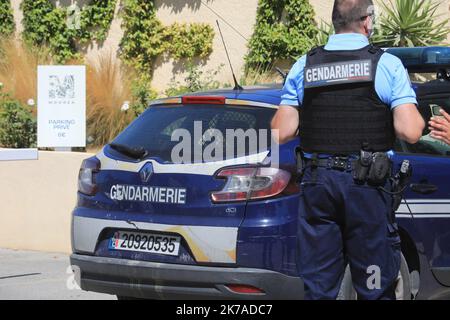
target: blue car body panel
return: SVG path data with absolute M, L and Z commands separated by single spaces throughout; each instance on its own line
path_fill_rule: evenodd
M 228 204 L 213 204 L 206 194 L 213 190 L 220 190 L 224 181 L 213 177 L 185 174 L 157 174 L 152 181 L 155 185 L 189 186 L 192 200 L 182 205 L 174 204 L 170 206 L 144 203 L 123 203 L 111 200 L 107 195 L 111 184 L 118 183 L 137 185 L 141 183 L 138 173 L 102 170 L 97 176 L 97 181 L 102 187 L 96 195 L 91 197 L 79 193 L 77 206 L 73 212 L 73 216 L 125 221 L 184 225 L 238 227 L 236 254 L 236 262 L 230 266 L 272 270 L 291 276 L 298 276 L 297 263 L 297 229 L 298 195 L 285 196 L 267 200 L 232 204 L 237 210 L 231 215 L 225 212 Z M 413 183 L 431 183 L 438 186 L 438 191 L 429 195 L 420 195 L 408 190 L 405 196 L 407 203 L 402 205 L 402 210 L 398 215 L 399 227 L 406 244 L 408 238 L 416 251 L 410 261 L 419 269 L 421 280 L 419 298 L 444 297 L 450 292 L 449 284 L 434 275 L 432 268 L 450 268 L 450 212 L 445 210 L 445 205 L 450 206 L 450 157 L 436 157 L 413 154 L 395 153 L 393 160 L 397 168 L 404 159 L 410 160 L 414 168 Z M 96 245 L 95 255 L 105 257 L 193 265 L 198 265 L 186 242 L 182 243 L 178 257 L 135 252 L 110 251 L 107 244 L 115 230 L 105 229 Z M 226 90 L 194 94 L 199 96 L 212 95 L 278 105 L 281 100 L 281 86 L 272 88 L 248 89 L 241 92 Z M 280 165 L 290 170 L 295 170 L 295 150 L 300 141 L 296 139 L 280 148 Z M 134 161 L 106 146 L 104 150 L 106 156 L 116 160 L 132 162 Z
M 412 192 L 410 189 L 406 192 L 405 197 L 412 212 L 412 221 L 416 227 L 418 232 L 418 239 L 422 243 L 429 262 L 431 267 L 445 267 L 450 266 L 450 217 L 448 212 L 443 212 L 450 203 L 450 188 L 447 171 L 450 165 L 450 158 L 446 158 L 414 155 L 402 155 L 400 154 L 395 157 L 401 159 L 408 159 L 415 169 L 411 183 L 427 182 L 439 186 L 437 191 L 429 195 L 420 195 Z

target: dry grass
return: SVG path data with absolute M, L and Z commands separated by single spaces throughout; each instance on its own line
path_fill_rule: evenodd
M 118 61 L 114 60 L 111 52 L 87 61 L 87 134 L 91 147 L 100 146 L 110 141 L 128 125 L 134 119 L 134 114 L 131 109 L 127 112 L 120 111 L 124 101 L 132 101 L 130 73 L 123 73 Z M 49 51 L 44 47 L 30 48 L 18 40 L 3 39 L 0 44 L 0 81 L 3 85 L 3 92 L 9 93 L 11 97 L 25 104 L 32 98 L 37 103 L 37 65 L 50 65 L 54 63 L 50 57 Z M 84 64 L 84 61 L 71 61 L 66 64 Z M 33 109 L 36 114 L 36 108 Z
M 126 112 L 120 111 L 125 101 L 132 101 L 131 86 L 131 81 L 122 71 L 118 62 L 114 60 L 112 54 L 105 54 L 97 57 L 94 61 L 90 60 L 87 64 L 87 102 L 88 134 L 93 140 L 90 144 L 98 146 L 108 143 L 128 125 L 133 120 L 134 115 L 131 109 Z
M 51 64 L 51 60 L 45 48 L 37 49 L 28 48 L 21 42 L 10 39 L 3 39 L 0 44 L 0 82 L 2 82 L 4 86 L 4 91 L 9 93 L 13 97 L 23 103 L 27 103 L 28 99 L 34 99 L 36 102 L 37 88 L 37 66 L 40 64 Z

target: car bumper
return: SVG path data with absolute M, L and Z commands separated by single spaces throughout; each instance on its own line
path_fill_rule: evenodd
M 434 267 L 436 268 L 431 268 L 433 274 L 440 284 L 447 287 L 450 287 L 450 268 L 448 267 Z
M 279 273 L 267 270 L 244 268 L 228 268 L 170 264 L 100 257 L 76 254 L 72 254 L 70 260 L 79 277 L 80 286 L 83 290 L 92 291 L 130 297 L 154 299 L 253 299 L 303 299 L 303 283 L 300 278 L 292 277 Z M 244 294 L 236 293 L 227 288 L 229 284 L 249 285 L 263 290 L 264 294 Z

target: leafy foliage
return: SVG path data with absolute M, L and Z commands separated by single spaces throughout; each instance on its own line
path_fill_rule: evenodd
M 23 0 L 21 6 L 23 13 L 24 39 L 31 44 L 40 46 L 47 45 L 51 50 L 55 58 L 59 62 L 64 62 L 78 57 L 76 45 L 77 40 L 83 43 L 92 40 L 104 40 L 113 17 L 116 0 L 92 0 L 81 12 L 79 28 L 71 28 L 67 25 L 68 17 L 68 11 L 64 8 L 55 7 L 49 0 Z
M 249 52 L 246 58 L 246 63 L 247 69 L 268 69 L 277 59 L 290 59 L 295 60 L 310 49 L 313 45 L 317 30 L 314 19 L 315 14 L 313 9 L 308 0 L 259 0 L 255 30 L 249 44 Z
M 57 8 L 47 0 L 25 0 L 20 4 L 23 11 L 23 22 L 24 29 L 23 34 L 24 38 L 28 43 L 39 46 L 43 45 L 47 45 L 51 50 L 58 62 L 62 62 L 75 56 L 76 52 L 76 48 L 73 39 L 73 31 L 68 29 L 65 22 L 66 14 L 61 8 Z
M 123 14 L 123 21 L 122 26 L 125 31 L 120 45 L 122 58 L 130 65 L 141 71 L 148 73 L 146 77 L 151 78 L 150 73 L 152 72 L 152 68 L 154 61 L 158 55 L 162 54 L 164 50 L 163 41 L 164 36 L 163 31 L 164 28 L 156 16 L 156 10 L 153 1 L 141 0 L 124 0 Z
M 81 42 L 85 42 L 93 40 L 104 41 L 106 38 L 109 28 L 114 17 L 114 13 L 117 0 L 110 1 L 100 0 L 92 0 L 90 4 L 85 8 L 81 11 L 80 22 L 80 28 L 78 31 L 78 36 Z
M 174 24 L 165 28 L 156 16 L 156 9 L 153 1 L 143 0 L 124 0 L 123 15 L 123 22 L 122 26 L 125 32 L 121 42 L 121 54 L 126 63 L 138 70 L 142 73 L 143 77 L 150 79 L 153 69 L 153 64 L 157 56 L 161 55 L 166 52 L 171 56 L 176 59 L 200 57 L 203 58 L 209 55 L 212 50 L 212 44 L 214 36 L 214 32 L 211 26 L 206 24 Z
M 0 36 L 8 36 L 12 34 L 15 28 L 15 25 L 10 0 L 0 0 Z
M 27 148 L 36 146 L 37 132 L 37 125 L 36 120 L 32 113 L 30 107 L 22 104 L 18 101 L 12 99 L 7 95 L 0 92 L 0 145 L 9 148 Z
M 387 2 L 382 2 L 383 13 L 380 18 L 380 24 L 374 37 L 373 42 L 383 46 L 398 46 L 402 47 L 425 46 L 436 45 L 440 44 L 445 40 L 450 29 L 447 27 L 448 23 L 448 19 L 443 19 L 439 22 L 437 22 L 439 15 L 436 14 L 438 8 L 441 3 L 433 0 L 390 0 Z
M 146 110 L 152 100 L 158 99 L 158 93 L 150 87 L 149 82 L 145 81 L 140 81 L 138 77 L 137 80 L 132 81 L 131 86 L 132 97 L 131 108 L 134 113 L 136 117 Z
M 176 23 L 165 29 L 165 40 L 167 50 L 173 58 L 177 59 L 198 57 L 203 58 L 207 57 L 212 51 L 212 44 L 214 37 L 214 30 L 210 25 L 197 23 L 188 25 L 189 24 L 180 24 Z

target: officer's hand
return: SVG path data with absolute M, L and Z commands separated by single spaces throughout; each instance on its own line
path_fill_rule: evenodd
M 441 113 L 444 117 L 434 117 L 429 121 L 430 136 L 434 138 L 442 141 L 450 145 L 450 115 L 442 109 L 441 108 Z

